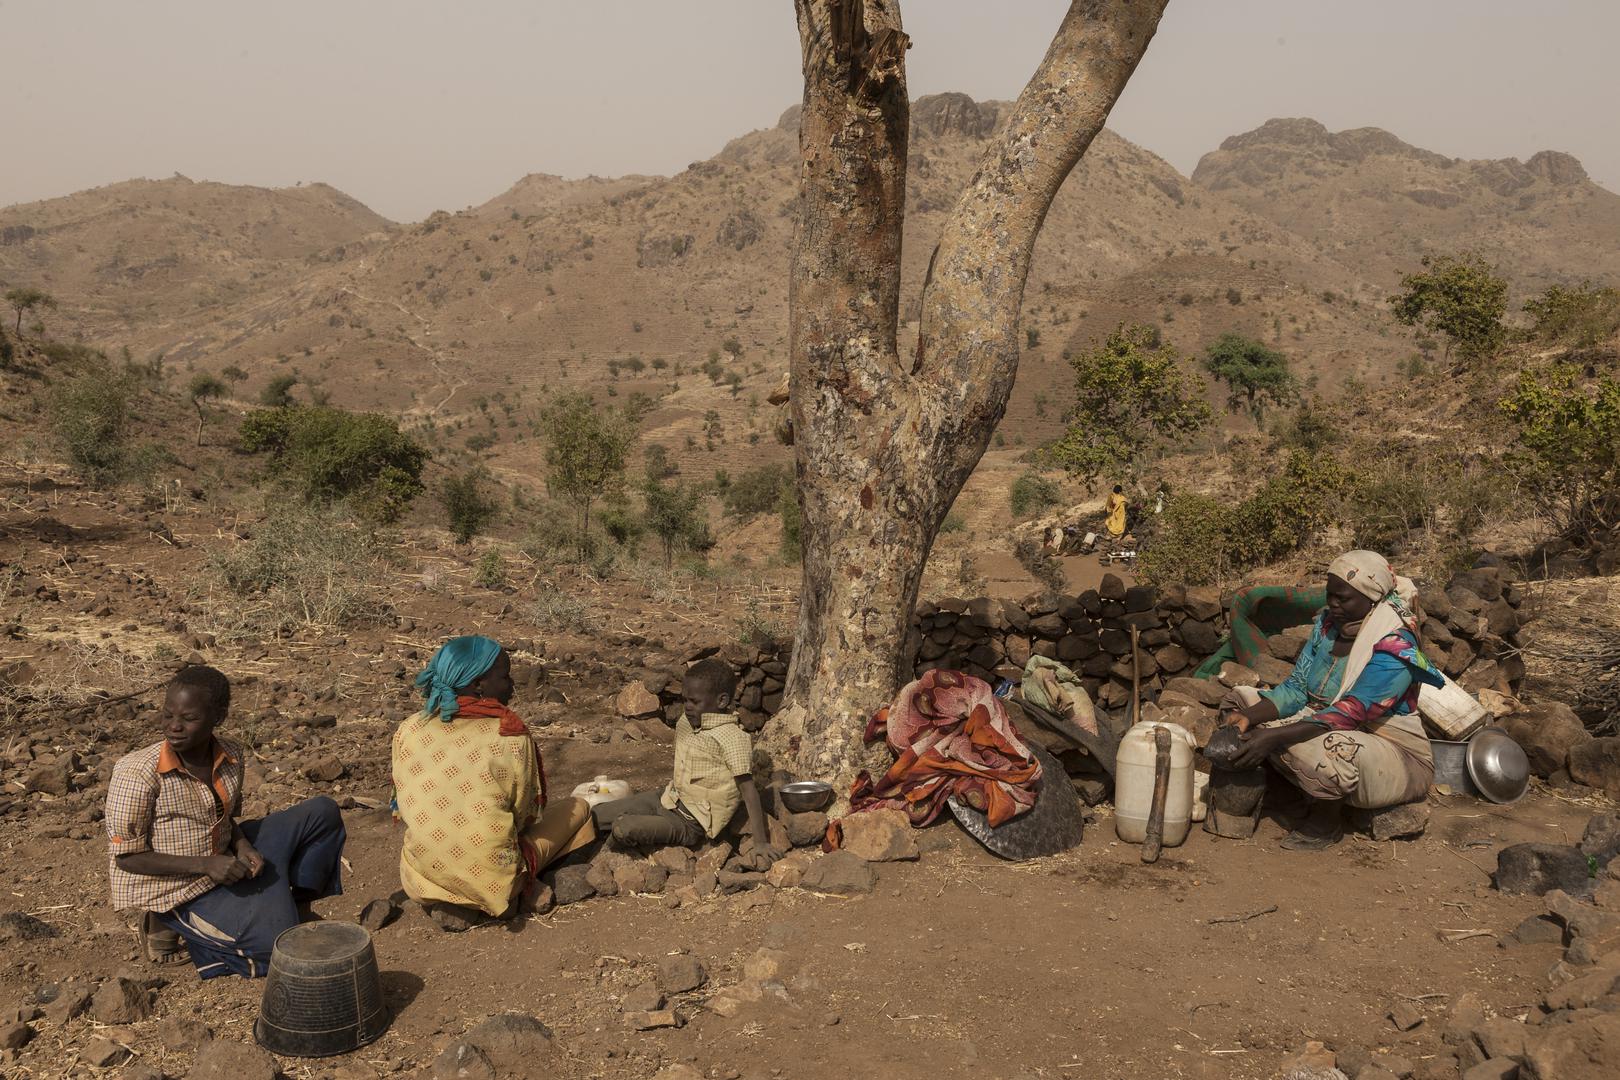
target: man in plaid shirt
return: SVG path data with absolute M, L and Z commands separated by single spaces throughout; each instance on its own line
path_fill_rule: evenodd
M 109 877 L 114 908 L 142 910 L 142 947 L 149 960 L 163 964 L 179 959 L 182 939 L 202 979 L 235 972 L 249 977 L 265 975 L 275 936 L 308 915 L 311 901 L 340 893 L 339 869 L 345 833 L 337 806 L 330 798 L 318 797 L 258 820 L 238 824 L 244 769 L 243 748 L 213 733 L 229 709 L 230 681 L 214 668 L 194 665 L 182 669 L 168 686 L 161 718 L 164 740 L 120 758 L 113 771 L 104 814 L 109 837 Z

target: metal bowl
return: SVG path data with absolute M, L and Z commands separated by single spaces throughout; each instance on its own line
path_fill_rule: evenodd
M 1524 751 L 1504 730 L 1494 727 L 1480 729 L 1469 741 L 1466 762 L 1468 775 L 1483 796 L 1494 803 L 1507 804 L 1517 801 L 1527 790 L 1530 773 L 1528 758 Z
M 833 800 L 834 788 L 824 781 L 804 780 L 791 782 L 781 786 L 779 792 L 781 801 L 788 810 L 797 813 L 818 811 L 827 807 Z

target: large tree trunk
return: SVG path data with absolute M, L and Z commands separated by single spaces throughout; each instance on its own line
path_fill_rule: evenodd
M 1019 311 L 1035 239 L 1053 196 L 1104 121 L 1150 41 L 1167 0 L 1074 0 L 1047 55 L 962 195 L 943 233 L 924 292 L 917 355 L 902 360 L 896 349 L 909 116 L 898 0 L 796 0 L 805 82 L 800 134 L 802 168 L 797 233 L 790 282 L 791 402 L 804 557 L 799 619 L 784 704 L 769 740 L 799 772 L 832 780 L 842 791 L 866 757 L 860 740 L 866 717 L 909 679 L 913 650 L 909 630 L 923 569 L 940 523 L 980 458 L 1004 412 L 1017 367 Z

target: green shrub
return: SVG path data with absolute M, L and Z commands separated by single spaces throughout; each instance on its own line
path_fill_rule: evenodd
M 745 519 L 777 508 L 783 491 L 793 491 L 792 473 L 786 466 L 773 464 L 750 469 L 731 477 L 720 493 L 727 515 Z
M 361 512 L 381 522 L 395 521 L 422 490 L 421 473 L 429 454 L 425 448 L 399 430 L 396 420 L 374 413 L 355 413 L 319 405 L 256 411 L 245 419 L 240 430 L 241 443 L 247 452 L 269 454 L 273 472 L 293 485 L 305 498 L 315 500 L 347 499 Z
M 1529 334 L 1539 341 L 1582 348 L 1598 345 L 1620 332 L 1620 292 L 1611 287 L 1598 287 L 1587 281 L 1574 288 L 1553 285 L 1540 295 L 1525 302 L 1523 309 L 1535 322 Z
M 1299 549 L 1333 518 L 1348 479 L 1336 460 L 1328 456 L 1295 451 L 1280 474 L 1270 479 L 1256 493 L 1236 504 L 1199 495 L 1180 495 L 1169 500 L 1151 542 L 1144 543 L 1139 567 L 1144 578 L 1157 583 L 1181 582 L 1192 585 L 1221 584 L 1229 576 L 1277 559 Z
M 592 621 L 587 605 L 576 597 L 550 582 L 542 580 L 536 584 L 537 597 L 531 612 L 531 617 L 536 626 L 549 631 L 564 631 L 583 632 L 590 629 Z
M 283 374 L 272 378 L 261 390 L 259 398 L 261 404 L 273 408 L 284 408 L 295 404 L 290 392 L 298 381 L 297 375 Z
M 615 544 L 621 547 L 634 547 L 641 538 L 643 531 L 643 523 L 637 519 L 628 503 L 622 500 L 604 506 L 598 517 L 599 526 Z
M 491 548 L 483 553 L 475 565 L 473 577 L 473 585 L 487 589 L 499 589 L 504 587 L 507 581 L 504 559 L 497 549 Z
M 466 544 L 483 531 L 499 512 L 500 503 L 489 489 L 492 480 L 486 470 L 475 468 L 454 474 L 439 484 L 438 499 L 444 511 L 447 524 L 457 543 Z
M 967 524 L 966 517 L 954 509 L 947 513 L 942 522 L 939 530 L 940 534 L 948 534 L 966 531 Z
M 9 336 L 2 325 L 0 328 L 0 366 L 10 366 L 15 358 L 15 348 Z
M 103 365 L 74 374 L 56 384 L 46 401 L 53 432 L 65 449 L 70 466 L 85 482 L 99 486 L 119 483 L 133 477 L 139 458 L 131 452 L 128 429 L 131 407 L 138 393 L 135 380 L 125 373 L 112 371 Z
M 1517 428 L 1517 443 L 1509 461 L 1532 497 L 1565 534 L 1581 539 L 1600 535 L 1620 520 L 1620 381 L 1610 375 L 1587 381 L 1580 368 L 1569 364 L 1555 364 L 1541 371 L 1521 371 L 1515 391 L 1500 402 L 1500 409 Z
M 208 564 L 216 581 L 236 599 L 225 617 L 241 632 L 283 634 L 308 626 L 336 626 L 379 619 L 386 611 L 379 589 L 385 564 L 385 548 L 375 529 L 361 522 L 344 505 L 294 502 L 266 507 L 265 519 L 254 527 L 251 538 L 230 549 L 210 552 Z
M 1009 492 L 1009 505 L 1013 516 L 1020 519 L 1034 515 L 1061 502 L 1061 491 L 1056 483 L 1034 471 L 1027 471 L 1019 476 L 1012 485 Z

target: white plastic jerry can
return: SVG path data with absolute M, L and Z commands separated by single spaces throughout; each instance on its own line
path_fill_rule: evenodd
M 1129 728 L 1117 750 L 1114 799 L 1116 833 L 1123 842 L 1139 844 L 1146 838 L 1155 782 L 1155 730 L 1168 729 L 1171 735 L 1170 767 L 1163 819 L 1163 845 L 1168 847 L 1182 844 L 1190 829 L 1193 804 L 1195 742 L 1190 732 L 1176 724 L 1144 721 Z
M 590 806 L 594 807 L 602 803 L 628 797 L 631 793 L 631 786 L 627 781 L 610 779 L 604 775 L 599 775 L 591 781 L 580 784 L 570 793 L 575 797 L 584 799 Z

